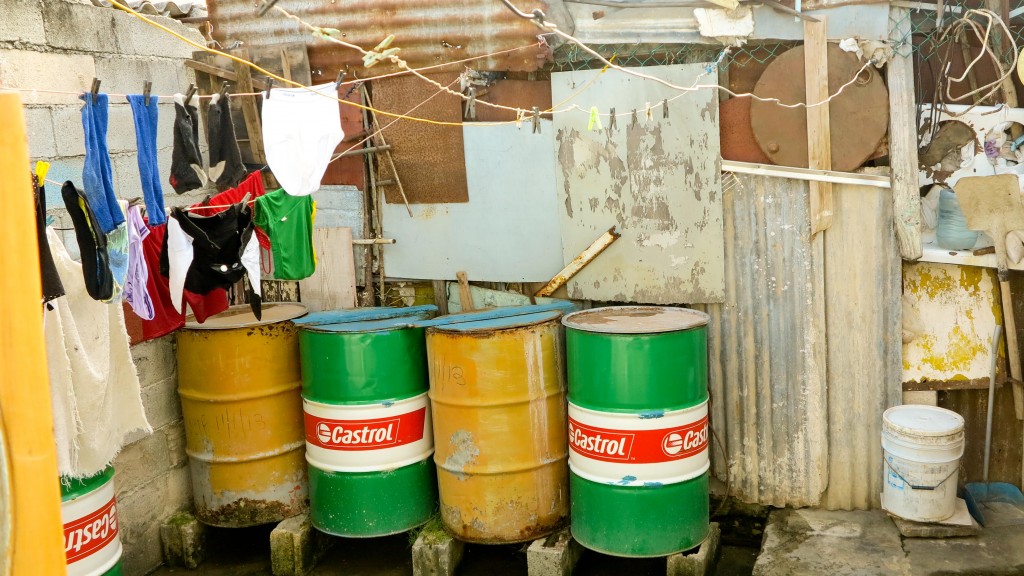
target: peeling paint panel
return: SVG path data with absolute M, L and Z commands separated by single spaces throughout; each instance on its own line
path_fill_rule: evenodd
M 995 270 L 972 266 L 920 262 L 903 264 L 903 331 L 905 343 L 903 347 L 903 382 L 940 381 L 985 379 L 989 377 L 991 340 L 994 327 L 1001 317 L 999 286 Z
M 634 124 L 629 114 L 617 118 L 614 130 L 607 115 L 600 119 L 604 129 L 589 131 L 590 111 L 579 110 L 555 115 L 556 180 L 564 261 L 571 260 L 614 224 L 622 236 L 566 285 L 571 299 L 666 304 L 721 302 L 724 296 L 722 205 L 717 93 L 705 90 L 685 93 L 614 70 L 587 70 L 552 74 L 552 96 L 557 108 L 588 84 L 587 90 L 574 100 L 581 106 L 594 107 L 605 116 L 614 107 L 619 114 L 636 110 L 637 120 Z M 691 85 L 706 73 L 704 63 L 634 69 L 679 85 Z M 668 106 L 668 116 L 664 116 L 662 101 L 676 97 Z
M 826 370 L 824 275 L 821 234 L 811 239 L 807 182 L 747 175 L 736 175 L 723 194 L 725 221 L 725 303 L 702 307 L 709 315 L 709 369 L 713 427 L 729 453 L 725 462 L 713 451 L 714 475 L 720 479 L 730 478 L 732 495 L 744 501 L 777 506 L 813 506 L 819 504 L 828 482 L 828 416 Z

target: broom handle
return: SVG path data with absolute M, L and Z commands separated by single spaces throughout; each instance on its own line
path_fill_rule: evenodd
M 991 441 L 996 373 L 998 351 L 1002 325 L 997 324 L 994 330 L 991 349 L 992 351 L 990 367 L 990 379 L 988 393 L 986 428 L 984 456 L 984 465 L 983 482 L 988 484 Z

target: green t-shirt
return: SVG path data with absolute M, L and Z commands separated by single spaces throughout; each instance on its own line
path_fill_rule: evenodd
M 312 240 L 315 212 L 315 203 L 311 196 L 291 196 L 282 189 L 261 196 L 255 200 L 255 224 L 265 231 L 270 240 L 274 266 L 274 278 L 281 280 L 300 280 L 311 276 L 315 270 L 315 258 Z

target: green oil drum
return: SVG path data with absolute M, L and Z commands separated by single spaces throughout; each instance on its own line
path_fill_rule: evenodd
M 61 478 L 62 517 L 67 567 L 67 575 L 72 576 L 122 576 L 121 560 L 122 546 L 119 539 L 117 509 L 113 484 L 114 468 L 109 467 L 92 476 L 79 479 Z
M 709 528 L 708 467 L 707 314 L 684 308 L 645 306 L 622 306 L 586 310 L 565 316 L 568 380 L 568 422 L 572 536 L 585 547 L 606 554 L 625 557 L 651 557 L 664 556 L 694 548 L 708 536 Z
M 433 438 L 427 397 L 428 385 L 425 328 L 410 325 L 426 316 L 422 314 L 365 321 L 365 310 L 356 321 L 300 326 L 300 348 L 311 522 L 316 529 L 329 534 L 353 538 L 383 536 L 407 531 L 426 522 L 437 508 L 436 474 L 432 464 Z

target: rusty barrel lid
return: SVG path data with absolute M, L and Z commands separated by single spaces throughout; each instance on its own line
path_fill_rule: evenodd
M 260 320 L 256 318 L 248 304 L 235 305 L 222 312 L 208 318 L 202 323 L 197 322 L 193 314 L 188 315 L 185 328 L 196 330 L 212 330 L 233 329 L 272 324 L 292 320 L 307 313 L 307 307 L 299 303 L 284 302 L 280 303 L 263 303 Z
M 707 325 L 710 319 L 706 313 L 688 308 L 660 306 L 613 306 L 585 310 L 569 314 L 562 319 L 562 323 L 568 328 L 589 332 L 612 334 L 651 334 L 689 330 Z
M 526 327 L 558 319 L 562 314 L 562 310 L 549 310 L 536 312 L 513 314 L 489 318 L 466 321 L 456 321 L 430 327 L 429 331 L 448 332 L 461 332 L 472 333 L 491 332 L 499 330 Z

